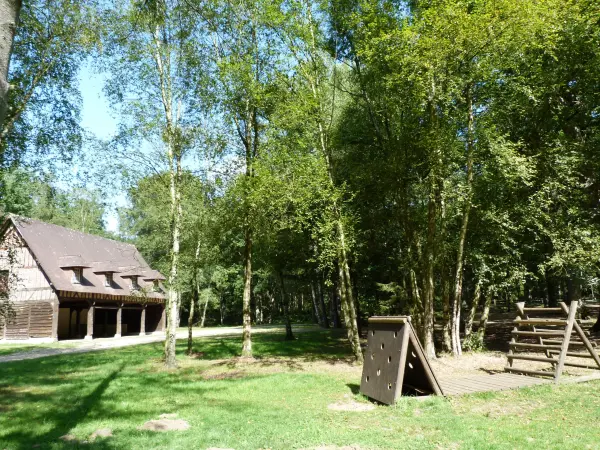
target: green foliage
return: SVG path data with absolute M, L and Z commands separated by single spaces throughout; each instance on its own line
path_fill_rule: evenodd
M 111 237 L 104 229 L 104 217 L 106 206 L 99 192 L 81 188 L 74 187 L 68 190 L 56 188 L 52 179 L 47 176 L 41 179 L 30 172 L 20 169 L 15 169 L 8 171 L 3 171 L 1 180 L 2 192 L 1 203 L 2 215 L 15 214 L 36 219 L 88 233 Z
M 25 162 L 49 166 L 53 158 L 69 160 L 81 147 L 84 133 L 80 125 L 81 99 L 77 79 L 80 66 L 97 45 L 98 39 L 95 1 L 55 0 L 31 0 L 23 3 L 11 58 L 9 101 L 8 114 L 0 130 L 0 168 Z

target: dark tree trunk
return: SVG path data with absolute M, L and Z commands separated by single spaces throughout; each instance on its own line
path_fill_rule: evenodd
M 280 280 L 280 284 L 285 321 L 286 335 L 286 340 L 294 340 L 294 336 L 293 334 L 289 312 L 289 304 L 288 297 L 286 293 L 284 280 L 282 272 L 279 275 Z
M 547 296 L 548 300 L 547 303 L 549 307 L 558 307 L 558 301 L 557 288 L 556 283 L 554 277 L 550 273 L 546 272 L 546 274 Z
M 334 276 L 333 285 L 331 291 L 331 300 L 330 302 L 332 319 L 334 328 L 341 328 L 341 323 L 339 313 L 338 289 L 338 283 Z
M 193 294 L 190 300 L 190 308 L 188 322 L 188 333 L 187 350 L 187 354 L 191 355 L 193 351 L 193 324 L 195 309 L 195 305 L 198 301 L 199 295 L 197 287 L 195 281 L 194 283 L 193 290 Z
M 317 283 L 318 294 L 319 296 L 322 314 L 323 321 L 323 325 L 325 328 L 329 328 L 329 320 L 327 316 L 327 309 L 324 297 L 323 289 L 321 284 L 321 280 L 318 280 Z

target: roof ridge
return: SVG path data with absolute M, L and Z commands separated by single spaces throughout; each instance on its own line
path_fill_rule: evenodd
M 89 233 L 84 232 L 73 228 L 69 228 L 64 226 L 28 217 L 10 213 L 7 218 L 14 220 L 14 219 L 27 221 L 31 221 L 48 226 L 59 228 L 84 235 L 90 236 L 120 244 L 124 244 L 133 247 L 137 249 L 137 247 L 132 243 L 109 238 L 95 234 Z

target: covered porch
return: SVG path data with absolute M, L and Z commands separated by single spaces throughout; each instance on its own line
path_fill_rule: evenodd
M 141 335 L 165 332 L 165 308 L 163 302 L 137 302 L 130 300 L 92 299 L 65 297 L 59 297 L 58 330 L 58 340 L 102 338 Z

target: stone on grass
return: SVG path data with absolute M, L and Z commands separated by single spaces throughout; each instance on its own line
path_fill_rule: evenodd
M 74 441 L 78 440 L 77 439 L 77 437 L 71 434 L 67 434 L 62 436 L 58 439 L 60 439 L 67 442 Z
M 111 437 L 113 436 L 112 431 L 111 429 L 107 428 L 102 428 L 104 429 L 99 429 L 94 432 L 90 437 L 90 441 L 94 441 L 95 439 L 99 437 L 104 438 Z
M 140 430 L 145 430 L 158 432 L 175 431 L 183 431 L 188 429 L 191 427 L 187 421 L 179 419 L 160 419 L 158 420 L 152 420 L 148 421 L 138 428 Z
M 328 409 L 336 411 L 352 411 L 359 412 L 370 411 L 376 408 L 374 405 L 369 403 L 361 403 L 353 401 L 343 402 L 333 403 L 328 405 Z

